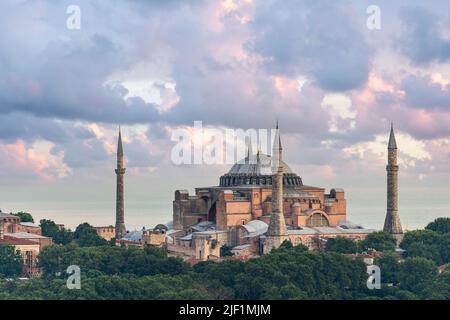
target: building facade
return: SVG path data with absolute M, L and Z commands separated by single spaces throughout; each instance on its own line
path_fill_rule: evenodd
M 93 227 L 94 229 L 100 237 L 108 241 L 113 240 L 111 239 L 115 238 L 115 229 L 117 229 L 113 226 L 101 226 L 99 227 Z
M 349 237 L 357 240 L 365 238 L 372 231 L 347 222 L 346 202 L 344 189 L 334 188 L 327 194 L 324 188 L 305 185 L 300 177 L 283 161 L 281 139 L 277 129 L 272 154 L 274 158 L 259 151 L 254 155 L 250 147 L 245 158 L 233 165 L 227 173 L 220 177 L 218 186 L 196 188 L 193 196 L 186 190 L 176 190 L 173 205 L 173 234 L 170 239 L 169 251 L 177 252 L 182 251 L 197 259 L 206 260 L 206 256 L 211 250 L 204 249 L 208 239 L 231 247 L 244 246 L 246 252 L 253 252 L 257 254 L 263 254 L 287 240 L 295 244 L 303 244 L 312 249 L 319 248 L 324 239 L 331 237 Z M 259 227 L 257 233 L 243 235 L 246 226 L 254 227 L 256 220 Z M 193 231 L 194 227 L 209 222 L 212 227 L 207 231 Z M 212 255 L 217 255 L 217 251 L 212 250 Z M 202 249 L 198 249 L 199 244 Z

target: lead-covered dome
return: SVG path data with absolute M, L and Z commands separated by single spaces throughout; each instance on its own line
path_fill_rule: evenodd
M 259 154 L 249 161 L 248 158 L 243 159 L 234 164 L 230 170 L 229 170 L 228 174 L 255 174 L 270 175 L 274 174 L 272 167 L 273 167 L 272 158 L 270 155 L 263 154 Z M 285 173 L 293 173 L 287 164 L 282 161 L 283 171 Z
M 248 156 L 234 164 L 228 172 L 220 178 L 220 186 L 231 186 L 254 185 L 272 185 L 272 177 L 275 173 L 273 170 L 272 156 L 260 153 L 259 153 L 249 159 Z M 287 164 L 282 161 L 284 182 L 284 186 L 303 186 L 301 178 L 294 173 Z

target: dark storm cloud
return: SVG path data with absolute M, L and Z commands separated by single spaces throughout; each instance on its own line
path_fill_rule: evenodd
M 254 40 L 248 43 L 247 47 L 252 51 L 267 57 L 266 66 L 272 72 L 290 75 L 303 74 L 311 74 L 322 89 L 334 91 L 343 91 L 358 88 L 366 82 L 369 70 L 370 49 L 361 32 L 365 26 L 365 20 L 353 21 L 350 12 L 353 10 L 351 6 L 329 1 L 270 1 L 260 2 L 256 9 L 255 16 L 252 26 L 256 36 Z
M 450 58 L 450 40 L 442 35 L 443 30 L 450 30 L 449 25 L 445 25 L 440 19 L 441 18 L 423 7 L 404 7 L 399 10 L 399 16 L 404 26 L 402 35 L 395 40 L 397 48 L 400 52 L 409 58 L 411 62 L 417 65 L 423 65 L 434 61 L 441 62 L 447 62 Z

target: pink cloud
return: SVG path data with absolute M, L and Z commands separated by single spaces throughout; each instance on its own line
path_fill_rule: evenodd
M 40 179 L 48 181 L 65 175 L 67 169 L 58 158 L 44 151 L 39 150 L 36 148 L 26 146 L 22 140 L 19 140 L 14 143 L 8 144 L 0 144 L 0 154 L 2 154 L 2 164 L 1 162 L 2 171 L 8 172 L 8 176 L 12 174 L 16 176 L 31 177 L 36 177 Z

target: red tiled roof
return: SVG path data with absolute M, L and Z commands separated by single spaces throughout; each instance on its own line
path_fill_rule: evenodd
M 38 245 L 38 243 L 37 242 L 24 239 L 21 239 L 5 235 L 4 238 L 5 239 L 0 239 L 0 244 L 19 245 Z

